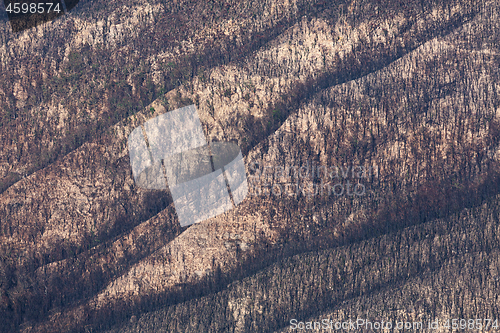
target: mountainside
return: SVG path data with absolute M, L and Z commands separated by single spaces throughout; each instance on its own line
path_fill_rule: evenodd
M 429 332 L 448 332 L 443 327 L 449 318 L 496 318 L 500 283 L 498 275 L 499 256 L 498 197 L 472 210 L 466 209 L 458 214 L 350 245 L 297 255 L 274 264 L 252 276 L 232 283 L 223 291 L 133 317 L 130 321 L 106 332 L 216 332 L 223 331 L 246 332 L 296 332 L 291 327 L 279 329 L 293 319 L 304 322 L 321 322 L 326 319 L 341 323 L 362 319 L 373 323 L 390 322 L 396 327 L 396 322 L 411 323 L 422 323 L 426 329 L 429 321 L 439 320 L 441 329 L 423 330 Z M 373 332 L 363 324 L 357 331 L 362 332 Z
M 0 325 L 1 332 L 84 332 L 88 331 L 139 332 L 243 332 L 291 330 L 289 322 L 364 317 L 379 320 L 443 320 L 454 318 L 496 318 L 498 286 L 498 196 L 500 192 L 500 2 L 463 0 L 441 1 L 286 1 L 219 1 L 129 2 L 81 1 L 73 11 L 51 22 L 20 33 L 11 33 L 8 21 L 1 22 L 0 71 L 1 140 L 0 151 L 0 311 L 5 319 Z M 139 189 L 132 176 L 127 139 L 134 128 L 162 114 L 194 103 L 208 141 L 235 141 L 243 152 L 249 185 L 248 197 L 233 210 L 186 228 L 180 227 L 170 191 Z

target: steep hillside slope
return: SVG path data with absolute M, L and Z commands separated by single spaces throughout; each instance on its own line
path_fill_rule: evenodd
M 320 322 L 324 318 L 338 322 L 355 321 L 360 318 L 374 322 L 415 322 L 444 321 L 451 318 L 494 318 L 498 311 L 498 295 L 500 284 L 498 275 L 500 230 L 498 226 L 500 195 L 478 207 L 464 210 L 448 218 L 435 220 L 378 237 L 337 248 L 300 254 L 274 264 L 252 276 L 232 283 L 223 291 L 152 312 L 132 317 L 130 321 L 106 332 L 274 332 L 296 332 L 289 322 L 293 319 L 304 322 Z M 372 332 L 364 327 L 358 332 Z M 440 332 L 449 331 L 442 329 L 426 331 Z
M 1 71 L 2 114 L 0 168 L 1 310 L 5 319 L 2 329 L 38 332 L 104 330 L 135 315 L 142 319 L 128 328 L 151 327 L 151 320 L 168 312 L 168 331 L 199 327 L 199 331 L 269 331 L 283 328 L 291 316 L 312 316 L 332 310 L 334 300 L 345 301 L 344 311 L 361 311 L 376 288 L 380 298 L 389 286 L 397 287 L 402 296 L 412 283 L 426 285 L 403 274 L 430 274 L 438 285 L 442 276 L 453 273 L 453 257 L 447 250 L 434 259 L 415 258 L 429 246 L 418 233 L 439 234 L 443 223 L 461 228 L 454 214 L 467 212 L 487 200 L 488 219 L 478 215 L 471 220 L 495 230 L 495 199 L 499 193 L 500 88 L 499 3 L 460 0 L 408 2 L 351 1 L 330 3 L 318 1 L 251 2 L 189 1 L 147 3 L 81 2 L 77 10 L 49 24 L 13 36 L 6 23 L 2 26 Z M 169 191 L 142 190 L 133 183 L 127 146 L 128 134 L 142 123 L 161 114 L 189 104 L 196 104 L 206 136 L 213 141 L 236 141 L 243 150 L 250 184 L 250 195 L 236 209 L 185 229 L 179 226 Z M 304 255 L 266 267 L 298 253 L 342 246 L 327 253 L 394 243 L 388 251 L 372 248 L 374 265 L 385 265 L 384 257 L 401 255 L 399 245 L 415 242 L 416 251 L 395 260 L 404 272 L 373 273 L 371 263 L 364 263 L 338 283 L 352 283 L 352 289 L 335 289 L 329 284 L 270 277 L 265 282 L 259 279 L 282 265 L 313 276 L 336 280 L 337 254 Z M 494 272 L 496 268 L 494 234 L 477 239 L 482 262 Z M 215 319 L 204 317 L 187 324 L 177 313 L 210 306 L 210 300 L 222 305 L 213 308 Z M 261 288 L 284 292 L 279 301 L 258 292 Z M 453 310 L 443 302 L 443 312 L 422 312 L 431 319 Z M 462 247 L 449 233 L 450 240 L 436 247 Z M 319 165 L 338 173 L 311 174 Z M 295 169 L 312 171 L 298 176 L 281 171 Z M 227 284 L 248 276 L 244 286 Z M 376 235 L 381 238 L 350 244 Z M 394 313 L 386 311 L 379 316 L 387 319 Z M 303 289 L 310 296 L 298 301 Z M 166 307 L 157 314 L 140 314 Z M 239 294 L 255 295 L 257 302 Z M 464 253 L 459 262 L 471 262 Z

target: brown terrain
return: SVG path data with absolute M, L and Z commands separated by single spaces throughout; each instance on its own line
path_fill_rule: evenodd
M 500 2 L 463 0 L 366 0 L 344 1 L 303 0 L 255 1 L 82 1 L 74 10 L 52 22 L 15 34 L 5 19 L 0 24 L 0 312 L 0 332 L 294 332 L 289 321 L 354 320 L 425 322 L 452 319 L 500 318 Z M 248 197 L 231 211 L 186 228 L 180 227 L 169 191 L 141 189 L 134 184 L 127 145 L 128 134 L 139 125 L 163 113 L 192 104 L 197 107 L 205 134 L 212 141 L 236 141 L 243 152 L 250 189 Z M 322 165 L 338 172 L 335 178 L 320 174 L 295 177 L 279 172 L 288 168 L 305 170 Z M 320 190 L 337 185 L 358 185 L 356 195 Z M 289 183 L 300 184 L 299 194 L 284 191 Z M 431 332 L 449 331 L 443 327 Z

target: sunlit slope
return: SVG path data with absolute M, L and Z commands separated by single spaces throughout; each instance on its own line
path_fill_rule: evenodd
M 66 61 L 61 59 L 60 72 L 74 79 L 67 103 L 87 103 L 89 91 L 99 96 L 86 119 L 78 115 L 89 106 L 74 104 L 73 112 L 54 112 L 63 122 L 47 122 L 43 131 L 54 143 L 65 138 L 54 134 L 59 127 L 71 135 L 81 129 L 84 135 L 50 159 L 40 159 L 41 151 L 33 152 L 18 147 L 57 147 L 46 141 L 25 137 L 21 129 L 36 128 L 25 121 L 44 124 L 44 115 L 15 118 L 1 135 L 12 139 L 1 156 L 13 156 L 8 149 L 20 152 L 19 160 L 5 162 L 7 168 L 23 167 L 25 178 L 11 178 L 0 196 L 0 215 L 2 226 L 3 289 L 2 308 L 10 326 L 24 322 L 20 330 L 37 332 L 70 331 L 116 323 L 136 314 L 224 288 L 226 284 L 264 267 L 285 256 L 309 250 L 329 247 L 457 213 L 465 206 L 473 207 L 498 193 L 497 158 L 499 128 L 497 10 L 491 2 L 481 7 L 464 2 L 404 6 L 395 1 L 385 8 L 367 1 L 333 5 L 300 3 L 262 4 L 261 16 L 244 15 L 241 23 L 214 4 L 210 9 L 221 25 L 196 23 L 193 29 L 164 29 L 148 36 L 152 24 L 164 22 L 152 15 L 129 14 L 146 11 L 149 5 L 130 12 L 116 9 L 119 24 L 97 24 L 96 32 L 80 34 L 89 45 L 75 41 Z M 332 166 L 373 168 L 377 172 L 362 181 L 367 191 L 358 196 L 250 196 L 234 210 L 189 228 L 181 234 L 169 192 L 139 190 L 132 180 L 126 142 L 129 133 L 138 125 L 162 113 L 192 103 L 197 105 L 206 136 L 212 140 L 237 141 L 245 155 L 248 175 L 253 184 L 263 180 L 252 173 L 252 165 L 299 166 L 310 163 Z M 119 34 L 134 23 L 145 21 L 145 35 Z M 156 36 L 171 30 L 178 42 L 162 46 Z M 102 75 L 97 88 L 90 88 L 94 73 L 81 68 L 91 68 Z M 310 188 L 322 179 L 301 178 L 303 188 Z M 130 46 L 143 41 L 149 51 L 139 54 Z M 271 185 L 282 184 L 285 180 L 266 176 Z M 181 12 L 190 6 L 157 7 Z M 240 318 L 230 325 L 262 325 L 258 322 L 242 324 Z M 98 54 L 113 61 L 94 62 Z M 160 88 L 174 88 L 163 96 Z M 145 63 L 133 67 L 135 59 Z M 109 98 L 111 89 L 119 95 Z M 124 36 L 132 35 L 129 45 Z M 115 19 L 111 14 L 102 21 Z M 108 79 L 116 77 L 114 86 Z

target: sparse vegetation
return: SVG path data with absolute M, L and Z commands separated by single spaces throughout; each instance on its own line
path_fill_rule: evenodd
M 390 295 L 391 286 L 409 300 L 426 294 L 408 291 L 410 282 L 425 286 L 422 276 L 430 273 L 435 287 L 463 272 L 473 282 L 461 285 L 474 293 L 490 288 L 490 298 L 498 292 L 492 275 L 499 263 L 490 258 L 498 253 L 497 200 L 500 190 L 500 166 L 497 154 L 500 142 L 500 93 L 498 5 L 492 1 L 479 3 L 468 0 L 407 2 L 366 0 L 333 2 L 301 0 L 292 3 L 275 1 L 187 1 L 181 2 L 128 3 L 120 4 L 98 1 L 82 5 L 75 15 L 90 27 L 85 40 L 69 39 L 83 28 L 71 15 L 60 21 L 69 27 L 43 26 L 43 36 L 29 47 L 23 39 L 1 41 L 13 53 L 3 52 L 0 76 L 1 153 L 0 166 L 0 312 L 5 319 L 0 324 L 0 331 L 49 332 L 105 330 L 127 331 L 150 330 L 209 332 L 278 330 L 286 325 L 289 316 L 317 316 L 339 305 L 346 309 L 369 309 L 367 295 Z M 186 229 L 179 228 L 169 192 L 137 189 L 131 176 L 126 139 L 131 130 L 151 117 L 193 103 L 197 105 L 205 132 L 210 141 L 238 141 L 247 162 L 302 165 L 309 161 L 325 165 L 377 167 L 378 172 L 367 180 L 366 196 L 333 198 L 320 194 L 312 200 L 302 193 L 295 198 L 252 197 L 227 214 Z M 449 310 L 451 300 L 426 298 L 425 317 L 439 316 L 438 307 Z M 491 314 L 499 309 L 486 305 L 476 309 L 463 297 L 463 314 Z M 478 254 L 484 280 L 472 274 L 470 253 Z M 307 185 L 319 183 L 319 178 L 301 180 Z M 468 267 L 459 271 L 455 259 Z M 389 314 L 382 304 L 376 310 Z

